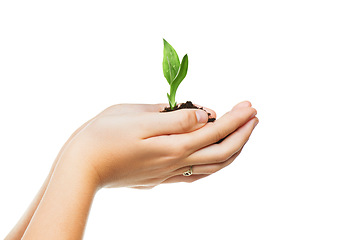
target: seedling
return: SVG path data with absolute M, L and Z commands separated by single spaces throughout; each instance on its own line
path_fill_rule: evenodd
M 181 63 L 180 64 L 179 58 L 174 48 L 164 39 L 163 40 L 164 44 L 163 57 L 163 73 L 168 82 L 170 86 L 170 93 L 166 93 L 169 101 L 170 107 L 173 110 L 176 105 L 176 103 L 175 98 L 178 87 L 183 80 L 186 76 L 188 68 L 188 55 L 186 54 L 183 58 Z

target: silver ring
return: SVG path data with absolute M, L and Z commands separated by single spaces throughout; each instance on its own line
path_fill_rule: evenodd
M 193 174 L 192 170 L 192 166 L 190 166 L 189 170 L 184 172 L 183 175 L 184 176 L 191 176 Z

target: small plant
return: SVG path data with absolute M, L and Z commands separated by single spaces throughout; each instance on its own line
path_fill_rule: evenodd
M 183 80 L 186 76 L 188 69 L 188 55 L 186 54 L 183 58 L 181 63 L 180 64 L 179 58 L 174 48 L 164 39 L 163 40 L 164 44 L 163 57 L 163 73 L 168 82 L 170 86 L 170 93 L 166 93 L 169 101 L 170 107 L 172 110 L 176 105 L 176 103 L 175 98 L 178 87 Z

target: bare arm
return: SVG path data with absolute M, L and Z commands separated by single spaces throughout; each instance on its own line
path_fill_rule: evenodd
M 58 155 L 54 161 L 50 171 L 43 184 L 25 212 L 16 224 L 8 234 L 5 239 L 6 240 L 19 240 L 21 239 L 35 212 L 38 207 L 50 181 L 52 175 L 54 171 L 56 165 L 59 159 L 65 148 L 69 143 L 77 134 L 80 131 L 88 124 L 91 120 L 84 124 L 78 129 L 74 132 L 68 140 L 63 146 Z
M 30 222 L 22 239 L 24 240 L 29 239 L 39 240 L 40 239 L 82 239 L 85 226 L 91 205 L 98 186 L 95 175 L 91 170 L 85 168 L 80 161 L 75 160 L 75 157 L 67 152 L 62 155 L 56 166 L 44 195 Z
M 5 240 L 20 240 L 22 237 L 28 225 L 42 198 L 44 194 L 51 177 L 57 162 L 57 158 L 54 162 L 50 172 L 45 180 L 43 184 L 25 212 L 17 223 L 9 233 L 6 237 Z
M 201 110 L 184 110 L 168 113 L 159 113 L 163 105 L 118 105 L 108 108 L 96 117 L 85 124 L 75 132 L 64 146 L 55 162 L 51 171 L 39 193 L 26 213 L 12 232 L 15 238 L 10 236 L 6 239 L 81 239 L 83 235 L 90 208 L 96 192 L 103 187 L 125 187 L 150 188 L 166 182 L 191 182 L 207 176 L 227 166 L 237 157 L 257 123 L 256 110 L 252 108 L 250 103 L 242 103 L 213 123 L 207 123 L 207 114 Z M 188 169 L 193 175 L 188 177 L 182 176 Z M 224 141 L 218 144 L 213 144 L 225 137 Z

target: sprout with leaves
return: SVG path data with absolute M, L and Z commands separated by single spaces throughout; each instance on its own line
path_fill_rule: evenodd
M 179 58 L 174 48 L 164 39 L 163 40 L 164 44 L 163 57 L 163 71 L 164 75 L 168 82 L 170 86 L 170 94 L 166 93 L 169 101 L 170 107 L 172 110 L 176 105 L 176 103 L 175 98 L 178 87 L 183 80 L 186 76 L 188 68 L 188 58 L 187 54 L 183 57 L 182 61 L 180 64 Z

